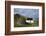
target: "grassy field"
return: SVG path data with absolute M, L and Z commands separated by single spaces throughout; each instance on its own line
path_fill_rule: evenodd
M 35 27 L 39 25 L 37 22 L 33 22 L 35 23 L 25 24 L 15 24 L 14 27 Z
M 34 27 L 39 26 L 39 24 L 38 20 L 34 20 L 33 19 L 34 23 L 22 24 L 19 23 L 24 23 L 25 22 L 27 18 L 23 16 L 17 14 L 17 15 L 14 16 L 14 27 Z

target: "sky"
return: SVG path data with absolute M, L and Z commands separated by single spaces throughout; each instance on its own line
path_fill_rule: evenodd
M 19 14 L 26 17 L 33 18 L 39 18 L 39 9 L 33 9 L 21 8 L 14 8 L 14 14 Z

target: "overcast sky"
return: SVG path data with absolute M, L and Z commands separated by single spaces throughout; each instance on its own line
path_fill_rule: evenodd
M 30 9 L 18 8 L 14 8 L 14 14 L 18 14 L 22 15 L 26 17 L 34 18 L 38 18 L 39 16 L 39 9 Z

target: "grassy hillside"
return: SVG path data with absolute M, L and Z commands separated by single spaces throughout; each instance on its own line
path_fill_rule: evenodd
M 14 27 L 29 27 L 38 26 L 38 19 L 37 21 L 35 20 L 34 19 L 34 23 L 29 23 L 31 24 L 28 23 L 27 25 L 26 21 L 27 17 L 22 16 L 18 14 L 15 14 L 14 17 Z

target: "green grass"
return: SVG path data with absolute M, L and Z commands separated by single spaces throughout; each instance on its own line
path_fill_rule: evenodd
M 13 26 L 15 27 L 34 27 L 38 26 L 38 23 L 32 23 L 30 24 L 17 24 Z
M 26 27 L 33 26 L 31 24 L 16 24 L 15 27 Z
M 18 17 L 19 16 L 14 16 L 14 27 L 34 27 L 39 26 L 39 24 L 38 20 L 34 20 L 33 19 L 34 23 L 26 24 L 17 24 L 18 21 L 22 22 L 26 20 L 27 18 L 22 16 Z
M 14 27 L 34 27 L 39 26 L 39 24 L 38 20 L 36 20 L 38 21 L 34 20 L 34 23 L 26 24 L 18 24 L 14 23 Z

